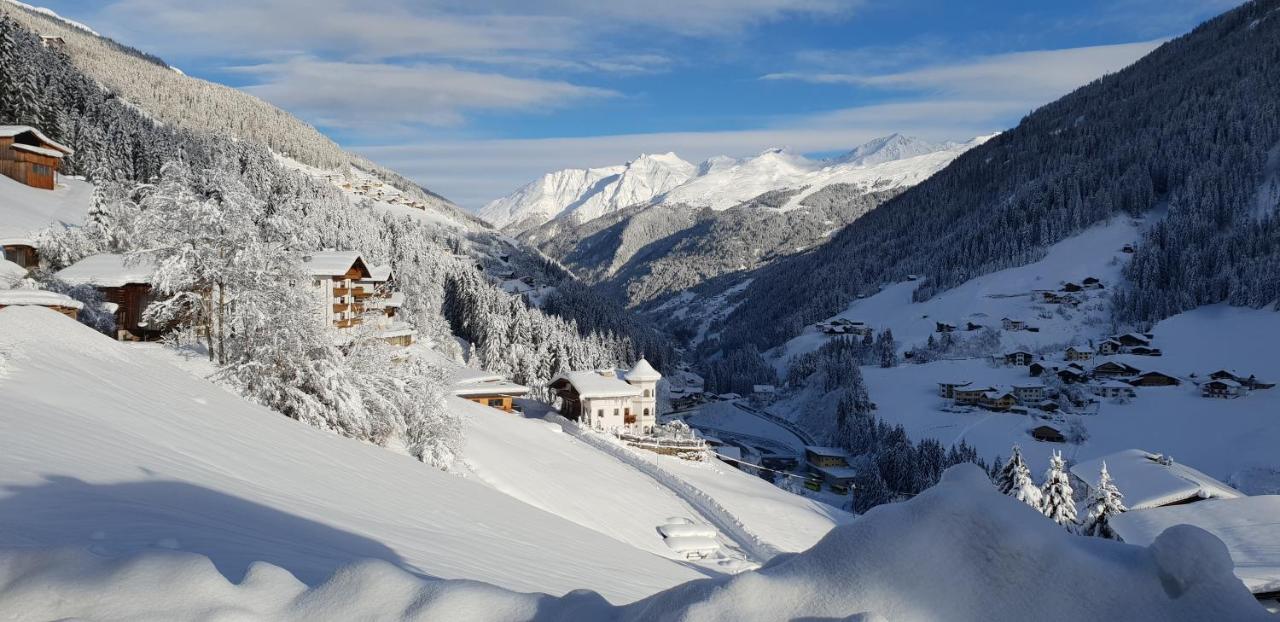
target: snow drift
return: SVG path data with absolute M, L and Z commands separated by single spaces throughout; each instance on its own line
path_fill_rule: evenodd
M 126 559 L 103 559 L 81 550 L 33 550 L 0 552 L 0 610 L 21 611 L 39 620 L 88 615 L 97 620 L 226 619 L 341 620 L 356 619 L 561 620 L 705 620 L 870 619 L 915 620 L 1069 620 L 1092 619 L 1163 620 L 1269 620 L 1265 612 L 1233 574 L 1225 545 L 1200 529 L 1183 525 L 1168 529 L 1147 548 L 1070 535 L 1020 503 L 996 493 L 979 468 L 963 464 L 947 471 L 941 484 L 910 501 L 877 508 L 853 523 L 837 528 L 808 552 L 779 557 L 762 569 L 728 578 L 692 581 L 627 606 L 612 606 L 594 592 L 576 591 L 561 597 L 517 593 L 470 581 L 422 580 L 381 561 L 362 562 L 341 569 L 323 584 L 309 588 L 278 567 L 255 563 L 240 583 L 229 583 L 205 557 L 189 553 L 157 552 Z

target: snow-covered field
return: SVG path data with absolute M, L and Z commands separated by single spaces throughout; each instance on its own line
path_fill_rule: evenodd
M 406 456 L 313 429 L 255 406 L 164 361 L 111 340 L 50 310 L 15 306 L 0 311 L 0 405 L 0 548 L 68 547 L 106 558 L 159 550 L 180 550 L 207 556 L 230 580 L 239 581 L 254 561 L 273 563 L 313 586 L 344 565 L 363 558 L 381 559 L 424 577 L 475 579 L 514 590 L 559 593 L 586 586 L 615 602 L 629 602 L 703 573 L 527 504 L 484 485 L 429 468 Z
M 1272 619 L 1234 576 L 1226 547 L 1203 531 L 1183 526 L 1167 531 L 1146 548 L 1068 534 L 1026 506 L 995 491 L 982 472 L 964 464 L 947 472 L 941 484 L 910 501 L 881 507 L 836 530 L 807 552 L 779 558 L 761 570 L 724 578 L 686 583 L 627 606 L 611 606 L 591 592 L 577 592 L 558 598 L 535 594 L 518 594 L 475 582 L 422 580 L 385 563 L 370 561 L 343 568 L 326 583 L 308 588 L 274 565 L 256 563 L 241 583 L 231 583 L 200 555 L 161 551 L 125 560 L 104 559 L 82 550 L 9 552 L 0 555 L 0 610 L 19 611 L 35 619 L 90 618 L 103 621 L 193 619 L 300 620 L 404 619 L 409 620 L 613 620 L 617 621 L 934 620 L 1264 620 Z M 583 574 L 581 583 L 594 586 L 596 576 Z

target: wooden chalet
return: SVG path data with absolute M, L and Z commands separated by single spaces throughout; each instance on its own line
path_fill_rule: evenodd
M 1124 244 L 1121 249 L 1121 252 L 1128 254 L 1132 254 L 1136 252 L 1134 245 L 1130 244 Z
M 1099 397 L 1112 399 L 1123 398 L 1134 398 L 1136 395 L 1133 385 L 1116 380 L 1106 380 L 1088 385 L 1088 390 L 1094 395 Z
M 984 394 L 980 402 L 981 406 L 989 410 L 1001 412 L 1008 411 L 1018 404 L 1017 396 L 1012 390 L 1004 389 L 994 389 Z
M 1216 380 L 1231 380 L 1241 384 L 1244 388 L 1252 390 L 1267 389 L 1274 387 L 1275 383 L 1264 382 L 1252 374 L 1245 376 L 1241 373 L 1231 370 L 1222 369 L 1214 372 L 1209 375 L 1210 378 Z
M 0 293 L 0 309 L 13 306 L 38 306 L 45 307 L 67 316 L 72 319 L 77 319 L 78 313 L 83 307 L 82 303 L 65 295 L 50 291 L 29 289 L 2 289 Z
M 1057 367 L 1049 366 L 1041 362 L 1033 362 L 1028 367 L 1028 372 L 1031 377 L 1040 377 L 1046 372 L 1057 372 Z
M 1102 289 L 1104 286 L 1100 279 L 1091 276 L 1081 280 L 1081 285 L 1086 289 Z
M 472 402 L 507 412 L 515 411 L 514 400 L 529 393 L 529 388 L 507 380 L 499 375 L 489 374 L 480 370 L 459 370 L 462 372 L 455 377 L 452 394 Z
M 1031 435 L 1035 440 L 1043 442 L 1064 443 L 1066 439 L 1062 432 L 1053 426 L 1046 425 L 1042 425 L 1031 430 Z
M 1149 371 L 1141 374 L 1133 379 L 1128 381 L 1133 386 L 1151 387 L 1158 386 L 1176 386 L 1181 384 L 1181 380 L 1170 375 L 1157 371 Z
M 1071 346 L 1065 352 L 1065 360 L 1070 361 L 1086 361 L 1092 359 L 1095 351 L 1081 347 Z
M 151 262 L 115 254 L 99 254 L 87 257 L 55 274 L 56 278 L 71 285 L 91 285 L 101 293 L 114 313 L 116 321 L 115 335 L 118 340 L 151 340 L 160 337 L 165 327 L 149 326 L 143 318 L 144 311 L 154 298 L 151 281 L 155 266 Z
M 0 125 L 0 174 L 32 187 L 51 190 L 55 188 L 57 175 L 64 157 L 72 155 L 74 151 L 50 139 L 38 130 L 30 126 L 20 125 Z
M 372 278 L 372 273 L 359 253 L 352 251 L 322 251 L 303 256 L 303 269 L 312 279 L 312 290 L 320 307 L 320 316 L 326 325 L 339 329 L 348 329 L 361 325 L 364 321 L 368 292 L 357 282 Z
M 1091 373 L 1096 377 L 1117 378 L 1135 376 L 1141 373 L 1139 369 L 1121 362 L 1112 361 L 1108 361 L 1098 365 L 1093 368 Z
M 1154 356 L 1158 357 L 1163 355 L 1161 349 L 1147 346 L 1134 346 L 1128 350 L 1128 353 L 1143 356 Z
M 955 331 L 957 327 L 952 324 L 941 322 L 935 322 L 936 325 L 935 332 L 940 333 L 950 333 Z
M 1034 360 L 1035 355 L 1027 351 L 1020 350 L 1011 352 L 1005 354 L 1003 358 L 1005 364 L 1012 365 L 1026 366 L 1031 364 Z
M 1233 379 L 1214 379 L 1204 383 L 1201 386 L 1203 397 L 1212 398 L 1235 398 L 1240 397 L 1246 394 L 1246 390 L 1243 384 L 1234 380 Z
M 1073 384 L 1085 382 L 1089 379 L 1088 373 L 1082 368 L 1077 365 L 1072 365 L 1055 372 L 1059 380 L 1065 384 Z
M 411 346 L 416 340 L 416 329 L 410 324 L 396 319 L 404 302 L 404 294 L 394 290 L 395 286 L 393 271 L 389 265 L 369 267 L 370 277 L 356 280 L 352 286 L 351 293 L 353 302 L 364 305 L 364 315 L 361 319 L 368 322 L 377 329 L 380 338 L 392 345 L 401 346 Z
M 965 325 L 965 331 L 974 331 L 981 330 L 985 326 L 978 324 L 971 321 L 967 321 Z
M 1062 291 L 1070 293 L 1080 292 L 1084 290 L 1084 286 L 1078 283 L 1072 282 L 1065 282 L 1061 288 L 1061 292 Z
M 1148 334 L 1128 333 L 1113 337 L 1116 341 L 1120 342 L 1123 347 L 1130 348 L 1140 346 L 1151 346 L 1152 336 Z
M 979 405 L 987 397 L 988 393 L 994 390 L 992 387 L 986 386 L 981 387 L 970 387 L 956 388 L 953 393 L 956 403 L 967 405 Z

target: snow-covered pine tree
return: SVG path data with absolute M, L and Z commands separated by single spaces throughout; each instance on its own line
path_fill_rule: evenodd
M 1030 473 L 1023 457 L 1019 446 L 1015 444 L 1012 448 L 1010 457 L 1001 469 L 996 477 L 995 484 L 997 488 L 1002 494 L 1010 495 L 1016 486 L 1016 472 L 1023 471 Z
M 1013 484 L 1007 494 L 1030 506 L 1038 511 L 1042 511 L 1043 505 L 1043 496 L 1040 489 L 1036 485 L 1029 469 L 1024 462 L 1013 469 Z
M 1098 482 L 1092 489 L 1086 503 L 1087 513 L 1080 530 L 1083 535 L 1113 539 L 1119 539 L 1109 522 L 1112 517 L 1127 510 L 1123 503 L 1123 496 L 1117 488 L 1111 478 L 1104 461 L 1102 465 Z
M 1050 460 L 1050 466 L 1046 472 L 1045 481 L 1043 485 L 1041 510 L 1044 515 L 1070 531 L 1078 525 L 1076 504 L 1073 498 L 1073 492 L 1061 453 L 1055 451 Z

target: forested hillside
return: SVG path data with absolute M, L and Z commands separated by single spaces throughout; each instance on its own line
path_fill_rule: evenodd
M 1263 0 L 1245 4 L 1164 45 L 1126 69 L 1096 81 L 1028 115 L 1017 127 L 962 155 L 946 169 L 843 229 L 828 245 L 760 270 L 734 312 L 724 320 L 721 347 L 730 350 L 749 343 L 763 348 L 777 345 L 813 322 L 836 313 L 857 296 L 915 273 L 928 276 L 915 295 L 920 300 L 979 275 L 1037 259 L 1048 245 L 1112 217 L 1153 212 L 1163 217 L 1146 234 L 1126 272 L 1129 281 L 1116 296 L 1115 312 L 1119 321 L 1141 325 L 1213 301 L 1258 306 L 1280 298 L 1280 223 L 1277 219 L 1277 172 L 1280 150 L 1280 0 Z
M 157 262 L 155 321 L 174 320 L 190 335 L 215 330 L 227 339 L 208 348 L 227 381 L 247 396 L 288 416 L 346 435 L 383 444 L 400 444 L 425 461 L 446 466 L 461 448 L 456 417 L 443 410 L 444 377 L 426 365 L 378 366 L 375 338 L 366 338 L 370 348 L 339 349 L 316 322 L 310 322 L 296 288 L 302 255 L 325 248 L 360 251 L 371 264 L 391 264 L 404 299 L 403 316 L 416 327 L 420 341 L 449 355 L 459 353 L 453 329 L 464 324 L 479 365 L 540 390 L 557 371 L 626 363 L 639 348 L 657 352 L 662 336 L 638 324 L 584 320 L 589 327 L 545 313 L 500 290 L 476 268 L 496 246 L 511 249 L 486 227 L 455 227 L 353 204 L 338 188 L 324 180 L 280 164 L 266 145 L 193 124 L 166 124 L 83 73 L 64 52 L 42 46 L 38 36 L 8 15 L 22 13 L 25 19 L 51 19 L 0 4 L 0 124 L 33 124 L 77 152 L 66 163 L 66 173 L 87 176 L 97 187 L 87 226 L 44 231 L 37 242 L 50 270 L 40 275 L 43 287 L 65 289 L 50 272 L 93 253 L 109 252 Z M 98 49 L 112 57 L 103 66 L 155 65 L 155 60 L 103 42 Z M 227 310 L 212 321 L 198 294 L 216 286 L 228 294 Z M 517 248 L 521 265 L 546 264 L 530 250 Z M 635 345 L 624 330 L 643 331 L 645 340 Z M 587 305 L 561 305 L 563 313 L 576 313 Z M 566 278 L 548 265 L 544 279 Z

